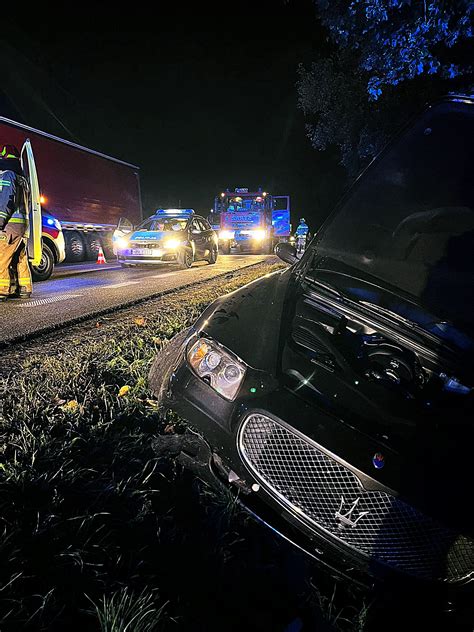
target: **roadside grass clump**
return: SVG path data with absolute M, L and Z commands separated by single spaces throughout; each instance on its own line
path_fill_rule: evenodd
M 144 590 L 138 595 L 133 595 L 126 586 L 109 596 L 104 596 L 99 604 L 94 604 L 101 632 L 147 632 L 151 630 L 159 630 L 162 619 L 163 606 L 157 609 L 155 603 L 155 597 L 153 591 Z

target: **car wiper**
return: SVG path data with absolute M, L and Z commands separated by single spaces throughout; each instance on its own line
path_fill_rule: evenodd
M 327 291 L 333 294 L 339 298 L 345 298 L 342 292 L 331 285 L 327 283 L 317 280 L 307 274 L 304 278 L 308 281 L 314 285 Z
M 358 302 L 365 305 L 370 309 L 375 312 L 385 316 L 398 322 L 404 326 L 421 335 L 426 339 L 438 344 L 439 344 L 441 337 L 429 331 L 421 325 L 404 317 L 399 314 L 377 304 L 366 301 L 360 301 Z
M 381 306 L 375 303 L 368 301 L 362 300 L 357 301 L 357 302 L 368 307 L 372 310 L 382 315 L 384 315 L 390 318 L 398 321 L 411 328 L 416 328 L 420 326 L 416 323 L 387 308 Z

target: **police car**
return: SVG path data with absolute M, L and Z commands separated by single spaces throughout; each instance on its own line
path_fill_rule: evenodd
M 156 264 L 177 262 L 184 268 L 190 268 L 195 261 L 206 260 L 211 264 L 216 264 L 218 253 L 218 238 L 216 233 L 211 227 L 207 220 L 195 214 L 192 209 L 158 209 L 154 214 L 134 229 L 127 229 L 120 225 L 114 235 L 114 250 L 118 260 L 122 266 Z

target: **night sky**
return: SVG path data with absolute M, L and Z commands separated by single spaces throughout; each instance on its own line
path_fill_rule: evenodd
M 73 13 L 68 5 L 61 9 L 48 5 L 48 13 L 8 15 L 0 44 L 2 71 L 0 106 L 1 114 L 140 166 L 144 214 L 160 206 L 192 207 L 207 214 L 215 195 L 225 188 L 261 186 L 274 194 L 291 194 L 293 226 L 303 214 L 315 228 L 328 213 L 341 190 L 343 177 L 334 155 L 313 151 L 305 134 L 303 113 L 297 107 L 296 81 L 298 64 L 308 62 L 326 50 L 326 34 L 318 24 L 311 0 L 266 1 L 223 3 L 218 11 L 206 3 L 157 3 L 155 16 L 130 3 L 122 11 L 76 4 Z

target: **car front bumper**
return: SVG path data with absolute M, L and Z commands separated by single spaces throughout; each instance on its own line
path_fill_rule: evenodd
M 62 229 L 58 234 L 55 240 L 55 243 L 57 251 L 57 262 L 58 264 L 63 262 L 66 259 L 65 240 L 64 235 Z
M 334 573 L 363 585 L 370 585 L 375 579 L 397 583 L 402 579 L 404 585 L 429 586 L 431 590 L 439 590 L 442 595 L 472 594 L 472 582 L 450 582 L 409 573 L 359 551 L 327 530 L 309 522 L 299 509 L 282 499 L 243 458 L 239 433 L 249 416 L 257 414 L 279 422 L 284 419 L 289 407 L 301 414 L 314 414 L 314 410 L 304 412 L 304 404 L 289 391 L 278 388 L 270 394 L 253 397 L 239 397 L 234 403 L 223 399 L 204 382 L 195 376 L 185 360 L 183 345 L 166 389 L 166 403 L 181 416 L 191 422 L 198 431 L 199 447 L 195 454 L 182 454 L 180 460 L 211 484 L 227 487 L 235 491 L 243 505 L 256 517 Z M 383 499 L 385 492 L 379 492 L 379 496 Z M 328 469 L 334 476 L 335 468 Z M 342 470 L 340 463 L 335 464 Z
M 120 263 L 141 264 L 153 265 L 158 264 L 172 263 L 177 261 L 178 257 L 178 251 L 169 249 L 154 249 L 153 254 L 142 254 L 138 255 L 134 253 L 132 249 L 117 250 L 117 259 Z

